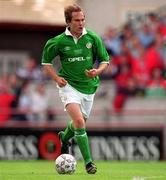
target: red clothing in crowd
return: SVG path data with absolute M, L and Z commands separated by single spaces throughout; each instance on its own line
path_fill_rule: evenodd
M 164 66 L 163 60 L 162 59 L 160 55 L 156 49 L 154 48 L 156 47 L 152 47 L 148 49 L 147 50 L 145 53 L 144 59 L 145 59 L 146 66 L 150 74 L 152 73 L 152 71 L 156 68 L 160 68 L 161 70 Z
M 123 107 L 127 97 L 126 91 L 128 90 L 129 82 L 132 76 L 131 70 L 129 66 L 127 64 L 125 65 L 121 65 L 121 73 L 119 74 L 118 75 L 115 80 L 116 81 L 117 89 L 117 94 L 116 94 L 114 99 L 113 102 L 113 107 L 115 112 L 119 113 L 122 109 L 122 107 Z
M 159 31 L 162 36 L 166 38 L 166 25 L 164 24 L 159 27 Z
M 136 59 L 132 61 L 132 69 L 134 77 L 138 80 L 138 83 L 144 86 L 145 86 L 147 82 L 150 78 L 152 73 L 155 68 L 163 69 L 164 65 L 163 61 L 160 55 L 154 47 L 152 47 L 148 49 L 147 50 L 142 58 L 143 59 Z
M 137 80 L 139 86 L 145 86 L 150 77 L 150 76 L 147 66 L 146 62 L 145 62 L 143 58 L 143 60 L 137 59 L 139 60 L 133 60 L 132 65 L 132 69 L 133 75 Z
M 153 79 L 150 80 L 147 84 L 147 88 L 151 88 L 160 87 L 166 90 L 166 80 L 165 79 L 161 77 L 161 78 L 157 80 Z
M 0 122 L 4 122 L 8 120 L 9 120 L 11 113 L 11 104 L 15 97 L 13 97 L 15 96 L 8 93 L 2 93 L 4 94 L 0 94 Z

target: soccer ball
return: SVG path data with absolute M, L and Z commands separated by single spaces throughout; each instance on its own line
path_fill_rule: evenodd
M 76 164 L 77 164 L 75 159 L 72 155 L 68 154 L 61 154 L 60 157 L 59 155 L 55 161 L 55 163 L 56 171 L 60 174 L 73 174 L 75 172 L 76 168 Z

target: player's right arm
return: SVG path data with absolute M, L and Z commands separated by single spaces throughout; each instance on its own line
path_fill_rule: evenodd
M 58 76 L 55 70 L 51 64 L 44 64 L 43 67 L 47 74 L 57 83 L 59 87 L 62 87 L 66 85 L 67 83 L 67 81 L 62 77 Z
M 54 68 L 52 64 L 53 59 L 59 54 L 58 49 L 59 36 L 56 37 L 51 39 L 47 41 L 47 42 L 43 50 L 42 57 L 42 64 L 44 69 L 49 76 L 57 83 L 59 87 L 62 87 L 66 85 L 67 81 L 62 77 L 58 76 L 58 75 Z

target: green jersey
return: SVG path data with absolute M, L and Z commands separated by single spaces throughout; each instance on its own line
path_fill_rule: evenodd
M 47 41 L 47 42 L 44 48 L 42 58 L 42 64 L 52 64 L 53 59 L 57 56 L 60 56 L 61 68 L 58 73 L 59 76 L 63 77 L 67 80 L 69 84 L 80 92 L 86 94 L 91 94 L 95 93 L 96 90 L 99 85 L 99 77 L 97 76 L 93 78 L 87 77 L 84 70 L 88 70 L 92 69 L 97 58 L 100 64 L 101 63 L 109 63 L 109 56 L 102 41 L 100 37 L 93 32 L 88 30 L 84 29 L 82 35 L 79 39 L 77 39 L 73 37 L 68 29 L 65 29 L 67 30 L 63 33 Z

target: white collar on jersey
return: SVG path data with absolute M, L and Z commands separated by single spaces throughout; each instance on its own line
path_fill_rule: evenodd
M 83 28 L 82 35 L 78 38 L 77 38 L 71 34 L 71 33 L 68 28 L 69 27 L 66 27 L 65 34 L 69 36 L 72 36 L 75 43 L 76 45 L 78 41 L 83 35 L 87 34 L 87 32 L 85 28 Z
M 73 37 L 73 36 L 68 28 L 69 27 L 66 27 L 65 34 Z M 87 32 L 85 28 L 83 28 L 82 34 L 79 38 L 86 34 L 87 34 Z

